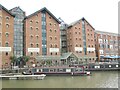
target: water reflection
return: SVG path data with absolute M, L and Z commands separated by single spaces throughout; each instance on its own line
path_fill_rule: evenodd
M 75 77 L 69 76 L 46 76 L 44 80 L 4 80 L 2 83 L 3 88 L 22 88 L 20 87 L 25 88 L 118 88 L 118 72 L 116 71 L 106 71 L 104 72 L 92 72 L 92 76 L 73 76 Z

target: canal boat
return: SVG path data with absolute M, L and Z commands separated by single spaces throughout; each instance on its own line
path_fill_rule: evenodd
M 63 67 L 59 66 L 61 67 L 38 67 L 40 68 L 36 67 L 38 68 L 33 68 L 31 69 L 31 73 L 26 73 L 26 75 L 31 74 L 37 75 L 44 74 L 48 76 L 57 76 L 55 75 L 59 76 L 64 75 L 74 76 L 87 75 L 91 75 L 91 72 L 89 71 L 85 71 L 83 66 L 81 67 Z

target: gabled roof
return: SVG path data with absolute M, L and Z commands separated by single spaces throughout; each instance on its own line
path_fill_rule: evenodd
M 40 12 L 46 11 L 44 12 L 46 12 L 51 16 L 59 23 L 61 23 L 49 10 L 45 7 L 41 9 L 30 15 L 26 17 L 26 19 L 31 17 Z
M 17 8 L 19 7 L 15 7 L 11 9 L 8 11 L 12 11 L 12 10 Z
M 81 20 L 85 21 L 84 20 L 95 30 L 89 22 L 84 18 L 84 17 L 80 19 L 69 24 L 68 27 L 68 28 L 73 26 L 80 22 Z
M 14 16 L 10 11 L 0 4 L 0 8 L 1 8 L 11 15 L 11 16 L 15 17 Z
M 25 13 L 25 11 L 24 11 L 18 6 L 19 7 L 15 7 L 9 10 L 10 11 L 15 10 L 15 12 L 18 8 L 19 9 L 23 12 Z
M 81 18 L 80 20 L 77 20 L 73 22 L 68 25 L 68 28 L 73 26 L 77 24 L 79 21 L 80 23 Z
M 73 54 L 75 56 L 78 58 L 78 57 L 75 53 L 71 52 L 67 52 L 69 53 L 63 53 L 61 57 L 61 59 L 66 59 Z
M 83 17 L 82 19 L 85 20 L 95 31 L 95 27 L 94 29 L 93 26 Z

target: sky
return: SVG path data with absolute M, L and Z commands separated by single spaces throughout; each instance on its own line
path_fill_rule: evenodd
M 103 31 L 108 32 L 118 33 L 118 3 L 120 0 L 0 0 L 0 4 L 1 4 L 9 10 L 17 6 L 19 6 L 22 10 L 26 12 L 26 15 L 29 15 L 42 8 L 45 7 L 53 13 L 57 18 L 61 17 L 67 24 L 71 24 L 70 23 L 80 19 L 83 17 L 95 28 L 95 30 Z

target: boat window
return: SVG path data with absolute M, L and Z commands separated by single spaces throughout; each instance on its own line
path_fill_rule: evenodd
M 76 69 L 76 72 L 79 72 L 79 69 Z
M 71 72 L 71 69 L 66 69 L 66 72 Z
M 64 69 L 59 69 L 59 72 L 62 72 L 63 70 Z
M 54 69 L 51 69 L 48 71 L 53 72 L 54 72 Z
M 78 70 L 83 71 L 83 69 L 81 68 Z
M 118 65 L 115 66 L 118 67 Z

